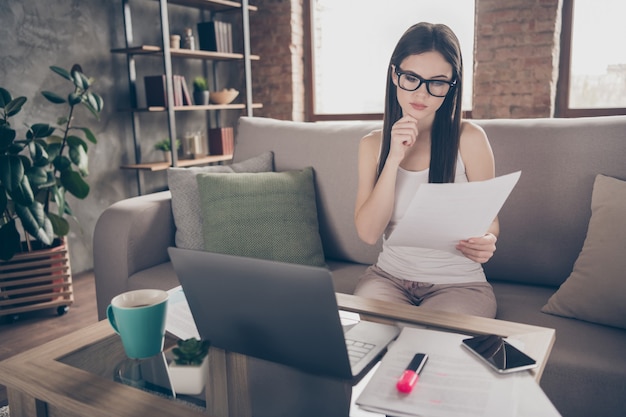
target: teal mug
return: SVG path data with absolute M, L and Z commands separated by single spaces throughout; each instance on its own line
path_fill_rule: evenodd
M 120 335 L 125 352 L 128 357 L 134 359 L 142 359 L 151 357 L 161 352 L 163 348 L 165 332 L 168 296 L 166 291 L 154 289 L 143 289 L 126 292 L 114 297 L 107 309 L 107 317 L 115 332 Z

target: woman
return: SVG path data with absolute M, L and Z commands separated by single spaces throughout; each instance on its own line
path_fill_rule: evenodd
M 373 132 L 362 139 L 359 148 L 359 180 L 355 210 L 355 223 L 360 239 L 372 245 L 383 235 L 383 249 L 376 264 L 370 267 L 358 283 L 355 294 L 366 297 L 413 304 L 435 309 L 495 318 L 496 302 L 491 285 L 487 282 L 481 264 L 492 258 L 499 230 L 498 221 L 494 220 L 486 234 L 458 242 L 456 254 L 427 248 L 391 246 L 387 241 L 420 184 L 479 181 L 493 178 L 495 174 L 493 153 L 483 130 L 470 122 L 461 120 L 461 103 L 463 80 L 462 59 L 458 39 L 448 27 L 440 24 L 418 23 L 407 30 L 400 39 L 391 57 L 388 73 L 383 130 Z

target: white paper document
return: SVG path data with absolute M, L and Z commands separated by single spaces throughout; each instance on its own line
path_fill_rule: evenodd
M 426 329 L 404 328 L 397 340 L 392 344 L 369 382 L 357 399 L 356 404 L 366 410 L 395 416 L 462 417 L 475 417 L 536 416 L 559 416 L 559 414 L 540 388 L 531 374 L 526 371 L 503 375 L 497 374 L 489 369 L 461 347 L 461 342 L 467 335 L 435 331 Z M 429 358 L 412 392 L 408 394 L 398 393 L 395 384 L 415 353 L 427 353 Z
M 404 216 L 398 223 L 387 240 L 389 245 L 430 248 L 458 253 L 455 247 L 460 240 L 481 236 L 485 234 L 519 179 L 521 171 L 487 180 L 463 183 L 425 184 L 420 185 L 409 205 Z
M 166 331 L 179 338 L 185 340 L 191 338 L 195 338 L 200 339 L 199 333 L 197 328 L 181 285 L 169 290 L 168 309 L 166 323 Z

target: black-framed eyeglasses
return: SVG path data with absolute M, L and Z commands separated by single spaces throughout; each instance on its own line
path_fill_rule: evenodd
M 417 75 L 410 73 L 406 73 L 396 68 L 395 72 L 398 78 L 398 86 L 402 89 L 408 91 L 416 91 L 422 84 L 426 84 L 427 93 L 435 97 L 445 97 L 453 87 L 455 87 L 457 81 L 435 80 L 426 80 Z

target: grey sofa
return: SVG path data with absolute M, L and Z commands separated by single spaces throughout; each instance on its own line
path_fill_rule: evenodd
M 626 180 L 626 116 L 570 119 L 486 120 L 475 121 L 487 131 L 495 155 L 497 175 L 523 170 L 521 178 L 500 214 L 501 234 L 495 256 L 485 267 L 488 278 L 494 287 L 498 302 L 497 318 L 548 327 L 556 329 L 556 341 L 541 381 L 542 388 L 564 416 L 623 416 L 626 409 L 626 330 L 543 313 L 540 309 L 568 277 L 583 246 L 589 221 L 592 189 L 596 173 Z M 353 223 L 353 209 L 357 180 L 357 150 L 359 139 L 367 133 L 381 126 L 381 122 L 337 122 L 303 123 L 243 117 L 237 127 L 235 161 L 242 161 L 269 150 L 273 151 L 276 172 L 314 166 L 320 228 L 326 258 L 338 292 L 352 293 L 361 272 L 376 259 L 380 245 L 368 246 L 358 239 Z M 94 237 L 94 261 L 99 319 L 105 318 L 105 308 L 113 296 L 127 290 L 148 287 L 167 289 L 179 285 L 167 256 L 167 247 L 174 244 L 174 225 L 169 191 L 119 201 L 103 212 L 96 226 Z

